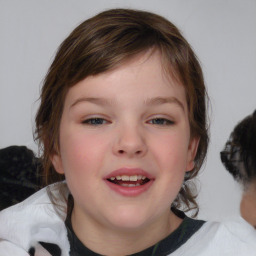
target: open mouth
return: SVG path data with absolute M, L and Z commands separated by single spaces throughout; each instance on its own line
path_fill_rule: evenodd
M 142 186 L 149 182 L 151 180 L 145 176 L 141 175 L 130 175 L 132 176 L 126 175 L 122 175 L 120 176 L 114 176 L 107 179 L 110 182 L 120 186 L 127 187 L 133 187 Z

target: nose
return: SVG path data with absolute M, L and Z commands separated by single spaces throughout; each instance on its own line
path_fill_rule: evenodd
M 146 142 L 145 135 L 141 129 L 139 127 L 129 125 L 131 126 L 119 127 L 117 133 L 116 132 L 115 143 L 113 149 L 115 155 L 120 156 L 125 156 L 130 158 L 135 157 L 140 157 L 144 156 L 147 152 L 147 147 Z

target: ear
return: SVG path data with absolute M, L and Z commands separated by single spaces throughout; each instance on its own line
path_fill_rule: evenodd
M 199 137 L 195 137 L 191 139 L 189 145 L 188 150 L 187 163 L 187 167 L 186 171 L 191 171 L 194 167 L 195 165 L 194 160 L 197 153 L 198 146 L 200 141 L 200 138 Z
M 61 174 L 65 174 L 64 173 L 62 162 L 61 156 L 59 154 L 55 154 L 51 157 L 51 161 L 57 173 Z

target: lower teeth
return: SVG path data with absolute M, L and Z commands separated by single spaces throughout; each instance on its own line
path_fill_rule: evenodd
M 140 184 L 139 183 L 135 184 L 127 184 L 123 183 L 125 184 L 119 184 L 122 186 L 127 187 L 131 187 L 140 186 Z

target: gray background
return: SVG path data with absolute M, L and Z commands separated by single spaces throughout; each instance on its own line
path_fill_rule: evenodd
M 105 1 L 69 0 L 0 0 L 0 148 L 12 145 L 25 145 L 37 151 L 32 134 L 34 124 L 33 120 L 38 104 L 39 88 L 58 46 L 71 31 L 76 26 L 85 19 L 105 9 L 120 7 L 135 8 L 152 11 L 164 16 L 177 25 L 191 44 L 201 61 L 211 102 L 210 116 L 211 128 L 211 140 L 207 161 L 198 179 L 200 191 L 199 201 L 200 209 L 199 218 L 217 220 L 222 220 L 239 214 L 239 204 L 242 190 L 225 170 L 220 161 L 219 155 L 231 131 L 236 123 L 255 109 L 256 77 L 256 0 L 129 0 L 111 0 Z

